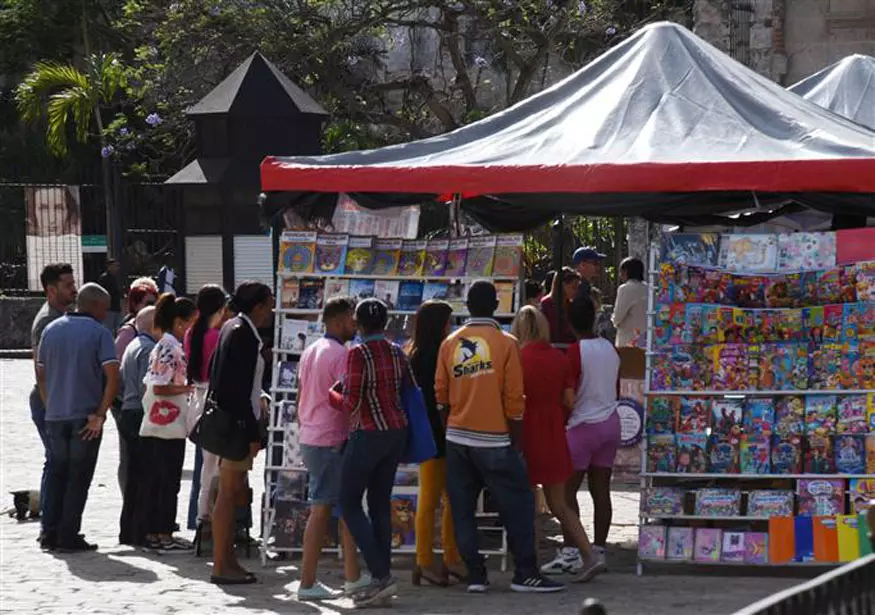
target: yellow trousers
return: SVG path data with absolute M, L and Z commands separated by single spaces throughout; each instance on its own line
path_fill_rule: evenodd
M 446 493 L 446 458 L 428 460 L 420 465 L 419 474 L 419 490 L 415 522 L 416 540 L 416 563 L 421 567 L 432 567 L 434 558 L 433 548 L 434 544 L 435 517 L 439 503 L 443 502 L 441 526 L 441 538 L 444 551 L 443 563 L 448 566 L 460 564 L 460 557 L 457 549 L 448 497 Z

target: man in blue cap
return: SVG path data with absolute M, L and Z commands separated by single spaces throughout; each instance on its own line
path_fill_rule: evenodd
M 581 283 L 575 299 L 582 297 L 588 297 L 594 304 L 597 310 L 599 303 L 593 292 L 592 284 L 598 280 L 601 274 L 602 262 L 606 257 L 606 255 L 598 252 L 594 247 L 581 247 L 574 252 L 572 260 L 574 267 L 581 277 Z

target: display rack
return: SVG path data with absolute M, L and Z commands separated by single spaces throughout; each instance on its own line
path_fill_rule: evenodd
M 810 397 L 828 395 L 844 396 L 873 394 L 875 388 L 743 390 L 691 390 L 687 388 L 671 390 L 653 390 L 654 363 L 660 355 L 656 346 L 657 292 L 662 266 L 660 262 L 660 246 L 653 246 L 649 256 L 649 290 L 647 302 L 647 325 L 644 435 L 641 462 L 641 507 L 639 513 L 639 529 L 656 526 L 691 528 L 683 531 L 695 534 L 697 528 L 721 530 L 720 539 L 728 532 L 757 532 L 761 535 L 771 533 L 772 522 L 783 522 L 789 518 L 793 524 L 804 515 L 798 514 L 800 481 L 841 481 L 844 486 L 840 497 L 846 498 L 849 493 L 850 481 L 875 479 L 871 462 L 864 473 L 742 473 L 741 469 L 736 473 L 686 473 L 651 471 L 648 463 L 649 429 L 653 400 L 660 398 L 721 398 L 725 400 L 789 396 Z M 798 554 L 789 560 L 757 562 L 741 561 L 696 561 L 693 557 L 667 558 L 669 545 L 665 539 L 666 556 L 648 557 L 638 554 L 637 573 L 642 575 L 645 567 L 677 564 L 695 566 L 721 566 L 826 567 L 841 565 L 843 558 L 837 557 L 830 562 L 815 558 L 799 560 Z M 693 514 L 689 503 L 700 493 L 698 489 L 727 487 L 738 493 L 738 514 Z M 791 512 L 789 516 L 773 517 L 743 513 L 742 501 L 747 506 L 750 495 L 754 491 L 790 492 Z M 677 489 L 680 494 L 681 510 L 670 512 L 648 510 L 646 499 L 653 488 Z M 816 519 L 840 519 L 854 516 L 856 511 L 844 510 L 844 515 L 820 517 Z M 768 276 L 759 272 L 755 274 L 732 269 L 739 276 L 747 275 Z M 875 426 L 870 425 L 871 437 L 875 439 Z M 869 397 L 871 405 L 875 400 Z M 710 426 L 707 433 L 711 436 Z
M 272 401 L 265 475 L 265 495 L 263 500 L 261 553 L 262 564 L 266 565 L 269 553 L 300 553 L 302 549 L 301 545 L 277 546 L 273 538 L 278 520 L 276 502 L 278 497 L 289 498 L 303 502 L 306 498 L 306 470 L 297 448 L 296 387 L 280 386 L 280 368 L 284 361 L 299 358 L 303 351 L 280 348 L 284 327 L 292 318 L 317 322 L 321 320 L 321 309 L 305 309 L 284 307 L 282 301 L 283 282 L 289 278 L 333 280 L 381 280 L 461 283 L 466 286 L 474 281 L 483 280 L 513 284 L 512 310 L 496 313 L 498 319 L 511 319 L 521 306 L 524 288 L 522 276 L 417 276 L 413 277 L 376 275 L 301 273 L 278 272 L 276 278 L 274 362 L 272 368 Z M 483 535 L 497 534 L 491 541 L 493 547 L 481 550 L 484 555 L 501 557 L 501 570 L 506 570 L 508 555 L 507 536 L 503 526 L 497 523 L 497 515 L 486 510 L 485 497 L 481 497 L 477 507 L 478 528 Z M 299 474 L 299 492 L 279 494 L 281 478 Z M 416 485 L 396 485 L 393 489 L 393 496 L 416 496 L 418 489 Z M 403 318 L 406 323 L 416 310 L 389 309 L 389 316 Z M 392 549 L 393 554 L 415 554 L 414 544 Z M 404 465 L 399 467 L 399 473 L 418 475 L 418 465 Z M 468 316 L 465 310 L 454 310 L 453 317 L 456 323 Z M 338 546 L 323 550 L 340 556 L 343 550 Z M 442 548 L 434 551 L 442 554 Z

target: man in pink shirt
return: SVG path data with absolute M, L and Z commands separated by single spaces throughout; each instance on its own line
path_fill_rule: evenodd
M 307 348 L 301 356 L 298 368 L 298 417 L 300 426 L 299 439 L 304 462 L 308 470 L 310 511 L 305 531 L 300 585 L 297 593 L 299 600 L 325 600 L 339 597 L 342 593 L 317 581 L 316 575 L 319 556 L 326 537 L 329 522 L 337 505 L 340 492 L 340 475 L 343 448 L 349 435 L 348 415 L 329 404 L 330 388 L 343 377 L 346 366 L 347 351 L 345 343 L 353 339 L 356 331 L 353 300 L 337 297 L 326 302 L 322 316 L 326 331 L 325 336 Z M 349 595 L 370 583 L 369 576 L 360 574 L 355 543 L 341 520 L 340 524 L 346 582 L 343 590 Z

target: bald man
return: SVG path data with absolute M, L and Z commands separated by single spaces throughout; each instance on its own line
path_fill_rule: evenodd
M 137 546 L 143 543 L 145 535 L 140 526 L 137 515 L 138 491 L 142 483 L 142 473 L 139 431 L 144 415 L 142 400 L 145 393 L 144 378 L 149 366 L 150 355 L 162 333 L 154 328 L 155 306 L 146 306 L 137 313 L 134 323 L 138 334 L 126 347 L 121 363 L 122 397 L 121 409 L 113 411 L 119 433 L 120 455 L 118 477 L 123 496 L 123 504 L 120 519 L 119 543 L 126 545 Z

